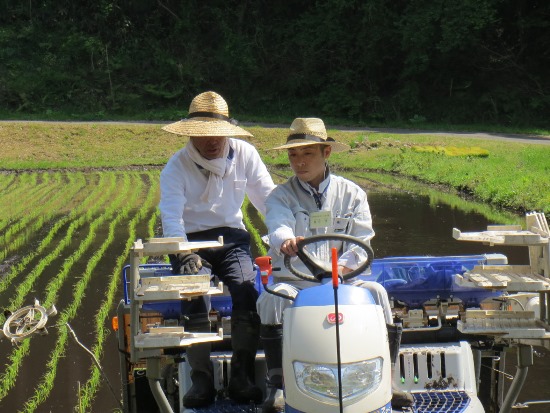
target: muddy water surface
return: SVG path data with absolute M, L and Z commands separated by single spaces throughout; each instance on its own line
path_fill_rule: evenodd
M 496 212 L 486 206 L 473 204 L 456 197 L 419 188 L 410 189 L 406 192 L 394 189 L 389 190 L 369 184 L 367 188 L 376 235 L 372 243 L 376 257 L 404 255 L 451 255 L 496 252 L 507 254 L 510 264 L 527 264 L 527 249 L 490 247 L 475 243 L 460 242 L 452 239 L 452 229 L 457 228 L 463 231 L 477 231 L 485 229 L 488 224 L 523 221 L 518 217 Z M 36 411 L 59 413 L 71 412 L 78 403 L 76 395 L 78 386 L 87 381 L 93 361 L 74 341 L 69 341 L 66 352 L 57 369 L 57 375 L 52 392 Z M 126 223 L 122 223 L 117 229 L 117 238 L 95 270 L 78 314 L 70 323 L 85 346 L 91 346 L 94 341 L 94 324 L 98 305 L 103 299 L 111 274 L 118 273 L 113 267 L 127 236 Z M 0 412 L 21 411 L 25 402 L 32 394 L 37 382 L 44 373 L 44 367 L 55 342 L 56 334 L 43 337 L 36 337 L 31 340 L 28 357 L 25 357 L 14 389 L 0 401 Z M 550 362 L 547 358 L 535 358 L 536 365 L 530 370 L 525 388 L 518 401 L 550 399 Z M 119 356 L 115 333 L 110 333 L 100 361 L 116 393 L 120 395 Z M 118 405 L 107 385 L 103 384 L 93 403 L 93 413 L 104 413 L 116 411 Z M 42 290 L 50 278 L 54 277 L 67 254 L 57 257 L 59 263 L 51 268 L 35 286 L 33 293 L 40 298 L 46 294 Z M 5 339 L 0 345 L 0 362 L 3 366 L 2 373 L 10 362 L 8 355 L 14 350 Z M 76 264 L 77 271 L 71 273 L 69 286 L 75 283 L 80 279 L 79 269 L 85 268 L 86 257 Z M 550 411 L 550 405 L 539 405 L 528 408 L 529 413 L 541 413 Z M 0 294 L 0 303 L 5 306 L 14 291 L 10 290 Z M 515 356 L 508 357 L 509 366 L 507 370 L 514 374 Z M 144 237 L 147 230 L 144 220 L 139 229 L 138 237 Z M 68 302 L 69 298 L 61 296 L 57 302 L 60 309 Z M 115 315 L 118 298 L 111 310 L 111 315 Z M 70 294 L 70 289 L 63 288 L 63 294 Z M 119 298 L 123 292 L 119 287 Z
M 527 249 L 519 248 L 488 247 L 477 243 L 459 242 L 452 238 L 452 229 L 457 228 L 463 231 L 477 231 L 486 229 L 487 225 L 495 223 L 495 215 L 490 221 L 480 212 L 476 212 L 476 203 L 467 203 L 461 208 L 439 201 L 436 193 L 425 193 L 421 195 L 399 191 L 368 187 L 368 196 L 376 235 L 372 243 L 376 257 L 382 257 L 402 255 L 450 255 L 489 253 L 504 253 L 508 258 L 510 264 L 528 264 Z M 545 358 L 536 358 L 536 364 L 530 371 L 527 384 L 518 401 L 550 399 L 550 390 L 545 394 L 541 393 L 541 389 L 550 389 L 550 355 Z M 101 396 L 95 402 L 94 411 L 107 412 L 116 407 L 111 397 L 104 389 Z M 116 376 L 117 362 L 110 355 L 105 365 L 110 377 Z M 542 413 L 550 411 L 550 405 L 530 406 L 528 412 L 533 413 Z M 519 218 L 510 215 L 493 211 L 502 223 Z M 513 375 L 515 372 L 515 358 L 512 353 L 508 358 L 508 369 Z M 113 334 L 111 350 L 113 354 L 116 346 Z M 486 211 L 486 206 L 478 205 L 481 211 Z M 534 387 L 531 383 L 538 383 Z

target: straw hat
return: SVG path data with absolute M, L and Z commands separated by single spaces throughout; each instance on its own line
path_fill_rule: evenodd
M 228 105 L 221 95 L 211 91 L 199 94 L 195 97 L 190 104 L 188 117 L 177 122 L 164 126 L 163 130 L 176 134 L 192 137 L 224 136 L 229 137 L 252 137 L 253 135 L 237 125 L 237 121 L 229 117 Z
M 350 149 L 349 145 L 337 142 L 332 138 L 327 136 L 327 134 L 324 123 L 320 118 L 296 118 L 292 123 L 290 127 L 290 134 L 288 135 L 286 144 L 271 149 L 287 149 L 316 144 L 329 145 L 331 146 L 333 152 L 341 152 Z

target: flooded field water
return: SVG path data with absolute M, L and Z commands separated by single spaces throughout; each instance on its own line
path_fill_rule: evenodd
M 452 238 L 452 228 L 464 231 L 484 230 L 489 223 L 522 222 L 521 218 L 466 201 L 454 195 L 442 194 L 422 188 L 401 190 L 373 185 L 372 180 L 350 177 L 367 187 L 374 227 L 376 235 L 372 243 L 376 257 L 403 255 L 454 255 L 493 252 L 506 253 L 511 264 L 526 264 L 528 260 L 527 249 L 489 247 L 475 243 L 459 242 Z M 96 342 L 98 309 L 110 292 L 107 287 L 113 278 L 117 277 L 115 299 L 107 303 L 110 307 L 108 316 L 100 322 L 107 335 L 98 354 L 105 373 L 117 393 L 120 393 L 119 358 L 116 337 L 108 327 L 122 293 L 120 278 L 120 268 L 116 266 L 117 260 L 126 248 L 128 237 L 148 238 L 151 226 L 149 222 L 154 213 L 155 200 L 144 216 L 135 223 L 135 232 L 128 232 L 127 223 L 137 211 L 132 210 L 116 225 L 114 238 L 93 270 L 77 311 L 70 323 L 82 343 L 92 348 Z M 51 353 L 59 341 L 58 331 L 54 325 L 47 336 L 32 338 L 19 367 L 15 384 L 8 386 L 6 376 L 14 361 L 14 349 L 7 340 L 0 341 L 0 412 L 28 411 L 25 403 L 33 395 L 46 372 Z M 60 413 L 75 411 L 79 403 L 78 396 L 80 386 L 85 386 L 94 367 L 93 361 L 71 338 L 67 338 L 52 381 L 53 388 L 33 411 Z M 71 305 L 74 286 L 82 278 L 92 251 L 102 246 L 100 240 L 108 236 L 108 224 L 118 216 L 115 210 L 112 215 L 97 231 L 97 239 L 90 244 L 90 252 L 80 257 L 67 276 L 68 280 L 58 291 L 56 305 L 60 311 Z M 518 401 L 550 399 L 550 359 L 537 357 L 535 367 L 530 370 L 526 386 Z M 52 259 L 51 265 L 29 291 L 24 300 L 25 306 L 34 297 L 45 300 L 50 279 L 55 278 L 71 254 L 69 249 Z M 116 412 L 119 406 L 105 382 L 100 379 L 100 386 L 93 398 L 92 411 L 96 413 Z M 17 293 L 18 283 L 14 281 L 0 292 L 1 306 L 7 307 Z M 72 244 L 86 236 L 89 223 L 77 230 Z M 550 405 L 540 405 L 528 408 L 529 413 L 540 413 L 550 411 Z M 40 255 L 30 262 L 21 275 L 31 272 L 40 261 Z M 514 374 L 515 357 L 508 357 L 510 373 Z M 39 239 L 31 239 L 31 247 L 36 249 Z M 156 177 L 141 177 L 145 182 Z M 146 189 L 142 189 L 141 197 L 145 197 Z M 45 248 L 42 257 L 49 252 Z

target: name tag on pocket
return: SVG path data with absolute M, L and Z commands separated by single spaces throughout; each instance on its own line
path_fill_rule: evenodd
M 330 226 L 332 220 L 331 211 L 317 211 L 315 212 L 310 212 L 310 220 L 309 225 L 310 229 L 326 228 Z
M 334 219 L 333 224 L 334 231 L 338 233 L 339 232 L 345 232 L 348 226 L 350 219 L 348 218 L 344 218 L 340 217 Z

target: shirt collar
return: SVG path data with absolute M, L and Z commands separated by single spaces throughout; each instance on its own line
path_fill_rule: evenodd
M 325 194 L 328 187 L 330 183 L 330 171 L 328 166 L 327 165 L 325 172 L 325 178 L 319 185 L 319 190 L 318 190 L 313 187 L 308 183 L 297 178 L 302 188 L 312 195 L 319 195 L 323 196 Z

